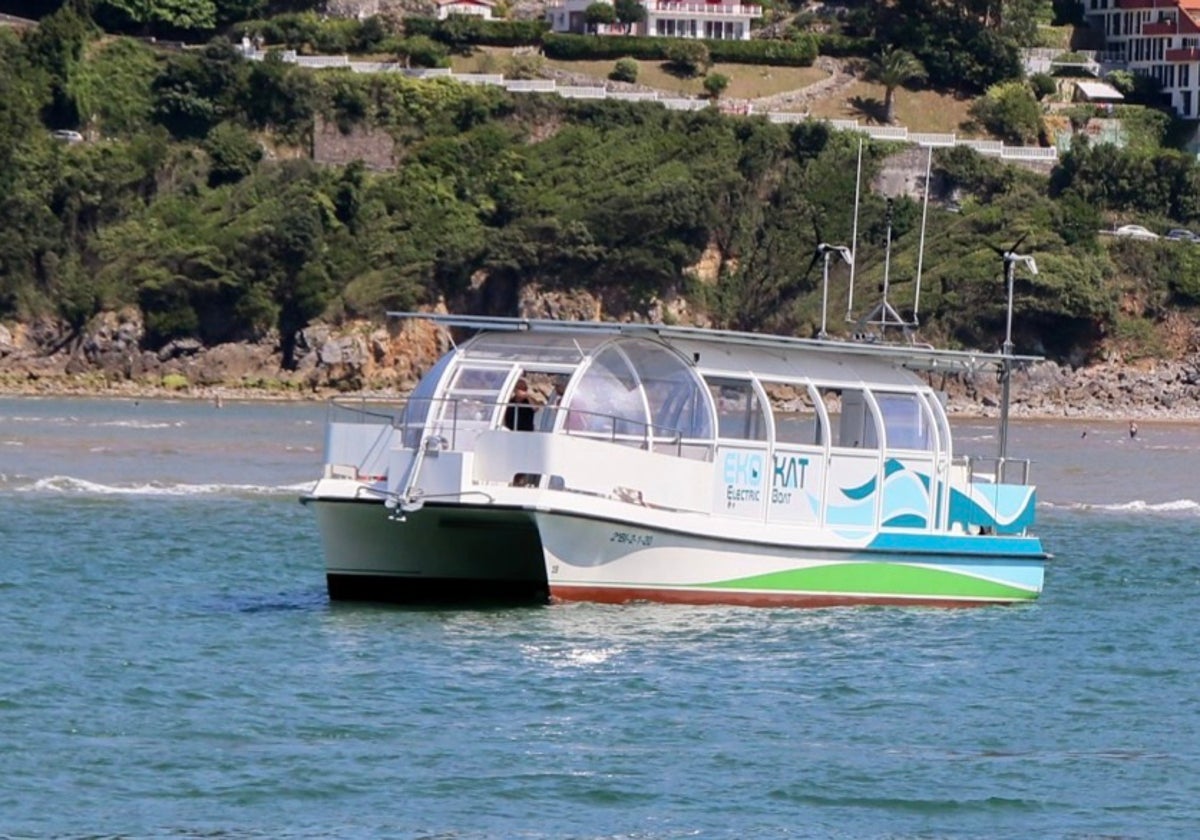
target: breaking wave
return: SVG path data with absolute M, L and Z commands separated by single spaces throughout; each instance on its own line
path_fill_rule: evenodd
M 154 421 L 132 420 L 115 420 L 95 422 L 88 425 L 97 428 L 107 428 L 155 429 L 183 428 L 188 425 L 185 421 Z
M 0 476 L 0 485 L 12 482 L 11 489 L 18 492 L 73 494 L 109 496 L 207 496 L 211 495 L 246 496 L 292 495 L 306 492 L 312 489 L 314 482 L 307 482 L 285 485 L 263 485 L 212 483 L 196 484 L 161 482 L 155 481 L 137 484 L 119 485 L 103 484 L 69 476 L 56 476 L 26 481 L 11 477 Z
M 1150 502 L 1139 500 L 1099 504 L 1095 503 L 1061 503 L 1047 502 L 1039 506 L 1052 509 L 1079 511 L 1162 514 L 1200 514 L 1200 502 L 1188 498 L 1164 502 Z

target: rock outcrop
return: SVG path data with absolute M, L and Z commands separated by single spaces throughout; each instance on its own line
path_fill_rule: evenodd
M 0 391 L 20 393 L 148 394 L 183 391 L 200 397 L 220 392 L 273 397 L 317 397 L 339 392 L 405 394 L 450 346 L 447 332 L 420 320 L 397 319 L 381 325 L 363 321 L 336 326 L 314 324 L 299 333 L 295 370 L 283 369 L 276 334 L 257 342 L 205 346 L 193 339 L 179 339 L 153 351 L 144 347 L 145 331 L 140 311 L 130 308 L 98 315 L 81 331 L 75 332 L 64 322 L 44 318 L 27 324 L 0 324 Z M 1200 418 L 1200 346 L 1191 340 L 1176 359 L 1124 363 L 1115 359 L 1078 369 L 1048 361 L 1013 373 L 1011 411 L 1015 417 L 1182 419 Z M 521 317 L 591 321 L 622 313 L 621 320 L 708 325 L 681 297 L 635 307 L 616 290 L 603 299 L 583 291 L 545 290 L 529 285 L 519 290 L 518 310 Z M 932 375 L 930 384 L 946 393 L 951 414 L 996 415 L 1001 389 L 997 377 Z

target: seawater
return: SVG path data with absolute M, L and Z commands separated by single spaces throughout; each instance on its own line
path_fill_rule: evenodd
M 1200 663 L 1196 617 L 1200 607 L 1200 431 L 1194 425 L 1143 425 L 1135 441 L 1120 424 L 1018 422 L 1009 452 L 1032 456 L 1040 489 L 1039 532 L 1054 555 L 1042 599 L 1030 606 L 957 610 L 866 608 L 812 610 L 579 605 L 484 610 L 399 608 L 328 603 L 314 523 L 296 498 L 318 471 L 325 409 L 317 405 L 7 398 L 0 408 L 0 836 L 529 838 L 956 837 L 1192 837 L 1200 824 Z M 991 424 L 958 423 L 961 451 L 994 452 Z

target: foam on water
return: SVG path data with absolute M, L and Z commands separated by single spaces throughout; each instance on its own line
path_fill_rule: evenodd
M 1102 504 L 1078 503 L 1043 503 L 1039 506 L 1046 508 L 1081 511 L 1106 511 L 1126 513 L 1169 514 L 1183 513 L 1188 514 L 1200 513 L 1200 502 L 1189 499 L 1179 499 L 1170 501 L 1154 503 L 1143 500 Z
M 261 485 L 212 483 L 198 484 L 153 482 L 125 485 L 109 485 L 63 475 L 34 480 L 15 487 L 17 492 L 51 492 L 63 494 L 75 493 L 92 495 L 153 496 L 253 495 L 282 495 L 308 492 L 314 487 L 314 481 L 285 485 Z M 5 477 L 0 474 L 0 484 L 5 483 Z
M 182 428 L 188 425 L 185 421 L 164 422 L 158 421 L 117 420 L 91 423 L 87 425 L 96 428 L 102 428 L 106 427 L 154 430 L 161 429 Z

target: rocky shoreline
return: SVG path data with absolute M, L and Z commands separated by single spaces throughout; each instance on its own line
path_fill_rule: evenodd
M 99 315 L 82 335 L 71 335 L 62 324 L 44 321 L 28 325 L 0 325 L 0 395 L 104 397 L 142 399 L 163 398 L 213 400 L 322 400 L 341 394 L 397 398 L 409 392 L 421 375 L 447 348 L 446 338 L 431 325 L 413 321 L 381 326 L 363 322 L 342 327 L 312 326 L 301 333 L 295 370 L 283 369 L 276 337 L 268 335 L 256 343 L 236 343 L 206 347 L 192 340 L 174 341 L 156 352 L 141 349 L 142 325 L 136 310 Z M 1048 361 L 1013 374 L 1011 416 L 1016 418 L 1115 421 L 1190 421 L 1200 419 L 1200 351 L 1193 351 L 1179 360 L 1112 361 L 1076 369 Z M 949 412 L 956 417 L 995 417 L 999 411 L 999 383 L 992 377 L 969 380 L 935 374 L 930 383 L 947 394 Z

